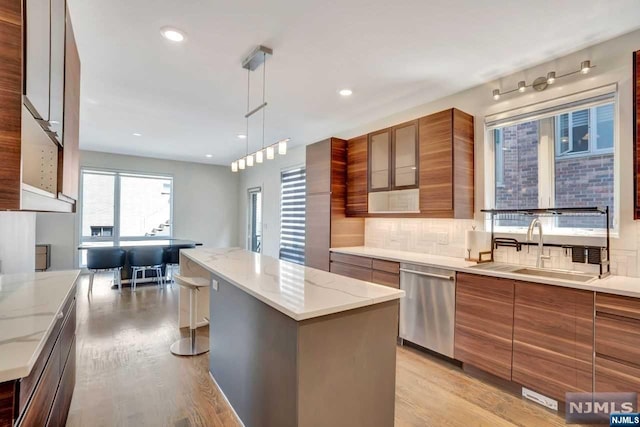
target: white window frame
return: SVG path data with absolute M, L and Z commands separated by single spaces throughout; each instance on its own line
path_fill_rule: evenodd
M 544 132 L 539 129 L 540 134 L 538 148 L 538 208 L 545 208 L 554 207 L 555 195 L 555 159 L 557 152 L 553 131 Z M 613 100 L 600 103 L 594 106 L 604 105 L 612 102 L 614 107 L 613 147 L 587 152 L 560 156 L 560 158 L 592 156 L 614 152 L 614 200 L 613 204 L 614 214 L 610 231 L 610 237 L 615 238 L 619 237 L 620 195 L 619 171 L 620 167 L 619 154 L 620 150 L 619 134 L 619 123 L 620 119 L 617 87 L 614 93 Z M 485 209 L 495 209 L 496 171 L 496 146 L 494 137 L 496 126 L 489 126 L 485 125 L 485 155 Z M 551 217 L 541 218 L 546 235 L 569 236 L 600 237 L 606 236 L 605 228 L 599 229 L 557 227 L 555 218 Z M 503 234 L 526 234 L 527 227 L 515 227 L 495 226 L 494 231 Z M 485 219 L 485 230 L 491 228 L 490 215 L 486 214 Z M 508 126 L 529 120 L 520 120 L 503 126 Z M 506 113 L 501 113 L 494 115 L 502 119 L 501 115 Z M 598 144 L 594 141 L 589 150 Z M 562 106 L 561 102 L 556 101 L 556 105 Z M 554 119 L 546 122 L 555 124 Z M 590 117 L 590 121 L 595 121 L 595 117 Z M 584 98 L 590 98 L 585 93 Z M 527 112 L 531 113 L 529 105 Z M 581 109 L 577 108 L 573 111 Z M 532 118 L 528 121 L 536 119 Z
M 144 240 L 164 240 L 173 238 L 174 224 L 174 179 L 171 174 L 153 173 L 89 167 L 82 167 L 80 174 L 80 194 L 78 206 L 79 222 L 79 243 L 107 241 L 113 241 L 117 243 L 123 240 L 129 241 Z M 156 179 L 170 180 L 170 196 L 169 200 L 170 208 L 170 217 L 171 225 L 168 236 L 120 236 L 120 210 L 121 188 L 121 176 L 129 176 Z M 94 173 L 115 176 L 114 185 L 114 215 L 113 236 L 83 236 L 83 199 L 84 173 Z
M 568 134 L 570 149 L 568 152 L 560 152 L 560 144 L 556 143 L 555 153 L 556 157 L 565 158 L 581 157 L 608 154 L 614 152 L 614 147 L 606 148 L 597 148 L 597 140 L 592 137 L 598 135 L 597 116 L 597 106 L 589 107 L 588 133 L 589 137 L 588 144 L 588 151 L 572 152 L 573 144 L 573 115 L 568 113 Z M 555 120 L 556 129 L 560 129 L 560 116 L 558 115 Z M 614 122 L 617 119 L 614 112 Z M 615 138 L 615 129 L 614 131 L 614 140 Z M 614 111 L 616 107 L 614 103 Z

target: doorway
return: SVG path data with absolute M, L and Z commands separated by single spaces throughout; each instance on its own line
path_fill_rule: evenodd
M 248 207 L 248 235 L 247 248 L 251 251 L 261 253 L 262 245 L 262 191 L 260 187 L 248 189 L 248 196 L 249 200 Z

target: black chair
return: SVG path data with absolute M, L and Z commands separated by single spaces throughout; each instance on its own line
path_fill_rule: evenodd
M 121 276 L 121 271 L 125 264 L 126 256 L 126 251 L 120 248 L 90 248 L 87 253 L 87 267 L 90 271 L 90 277 L 88 293 L 92 292 L 94 277 L 95 273 L 101 271 L 113 271 L 115 283 L 117 283 L 120 293 L 122 289 Z
M 175 270 L 179 268 L 179 253 L 182 248 L 180 247 L 166 247 L 163 251 L 163 260 L 166 267 L 166 275 L 165 280 L 169 282 L 172 286 L 174 280 Z M 170 271 L 171 275 L 169 276 Z
M 157 281 L 159 287 L 164 287 L 164 277 L 162 273 L 163 255 L 163 250 L 159 246 L 154 248 L 134 248 L 129 250 L 129 263 L 132 269 L 132 291 L 136 291 L 137 286 L 138 272 L 155 271 Z

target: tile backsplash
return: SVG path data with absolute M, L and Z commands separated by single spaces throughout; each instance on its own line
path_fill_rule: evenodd
M 465 257 L 465 239 L 466 231 L 471 229 L 474 224 L 474 220 L 391 218 L 366 218 L 365 223 L 365 246 L 445 256 L 460 257 Z M 640 251 L 632 249 L 616 249 L 615 239 L 612 243 L 611 256 L 611 273 L 617 275 L 639 277 L 640 273 L 638 266 L 640 259 Z M 544 261 L 544 267 L 551 268 L 573 270 L 594 273 L 598 273 L 598 266 L 572 262 L 571 255 L 561 248 L 551 248 L 547 247 L 543 249 L 545 255 L 550 255 L 552 259 Z M 536 262 L 537 246 L 523 246 L 521 252 L 513 248 L 501 247 L 494 252 L 495 261 L 530 266 L 535 266 Z M 640 242 L 640 222 L 637 228 L 638 239 Z

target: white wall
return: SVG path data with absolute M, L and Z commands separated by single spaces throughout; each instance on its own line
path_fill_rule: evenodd
M 82 168 L 96 168 L 169 175 L 173 176 L 173 237 L 198 241 L 209 247 L 225 247 L 237 245 L 239 177 L 231 172 L 228 167 L 186 162 L 165 160 L 87 151 L 81 151 L 80 163 Z M 67 269 L 77 267 L 77 250 L 79 223 L 78 214 L 61 214 L 37 213 L 37 242 L 52 244 L 52 269 Z
M 238 173 L 240 178 L 238 242 L 241 247 L 247 248 L 248 222 L 248 188 L 261 187 L 263 191 L 263 230 L 262 253 L 272 257 L 279 258 L 280 212 L 280 175 L 281 171 L 295 167 L 303 166 L 305 162 L 306 146 L 291 148 L 285 156 L 276 155 L 275 160 L 265 160 L 265 163 L 254 166 Z
M 0 274 L 5 274 L 32 272 L 35 270 L 36 214 L 29 212 L 0 212 Z

